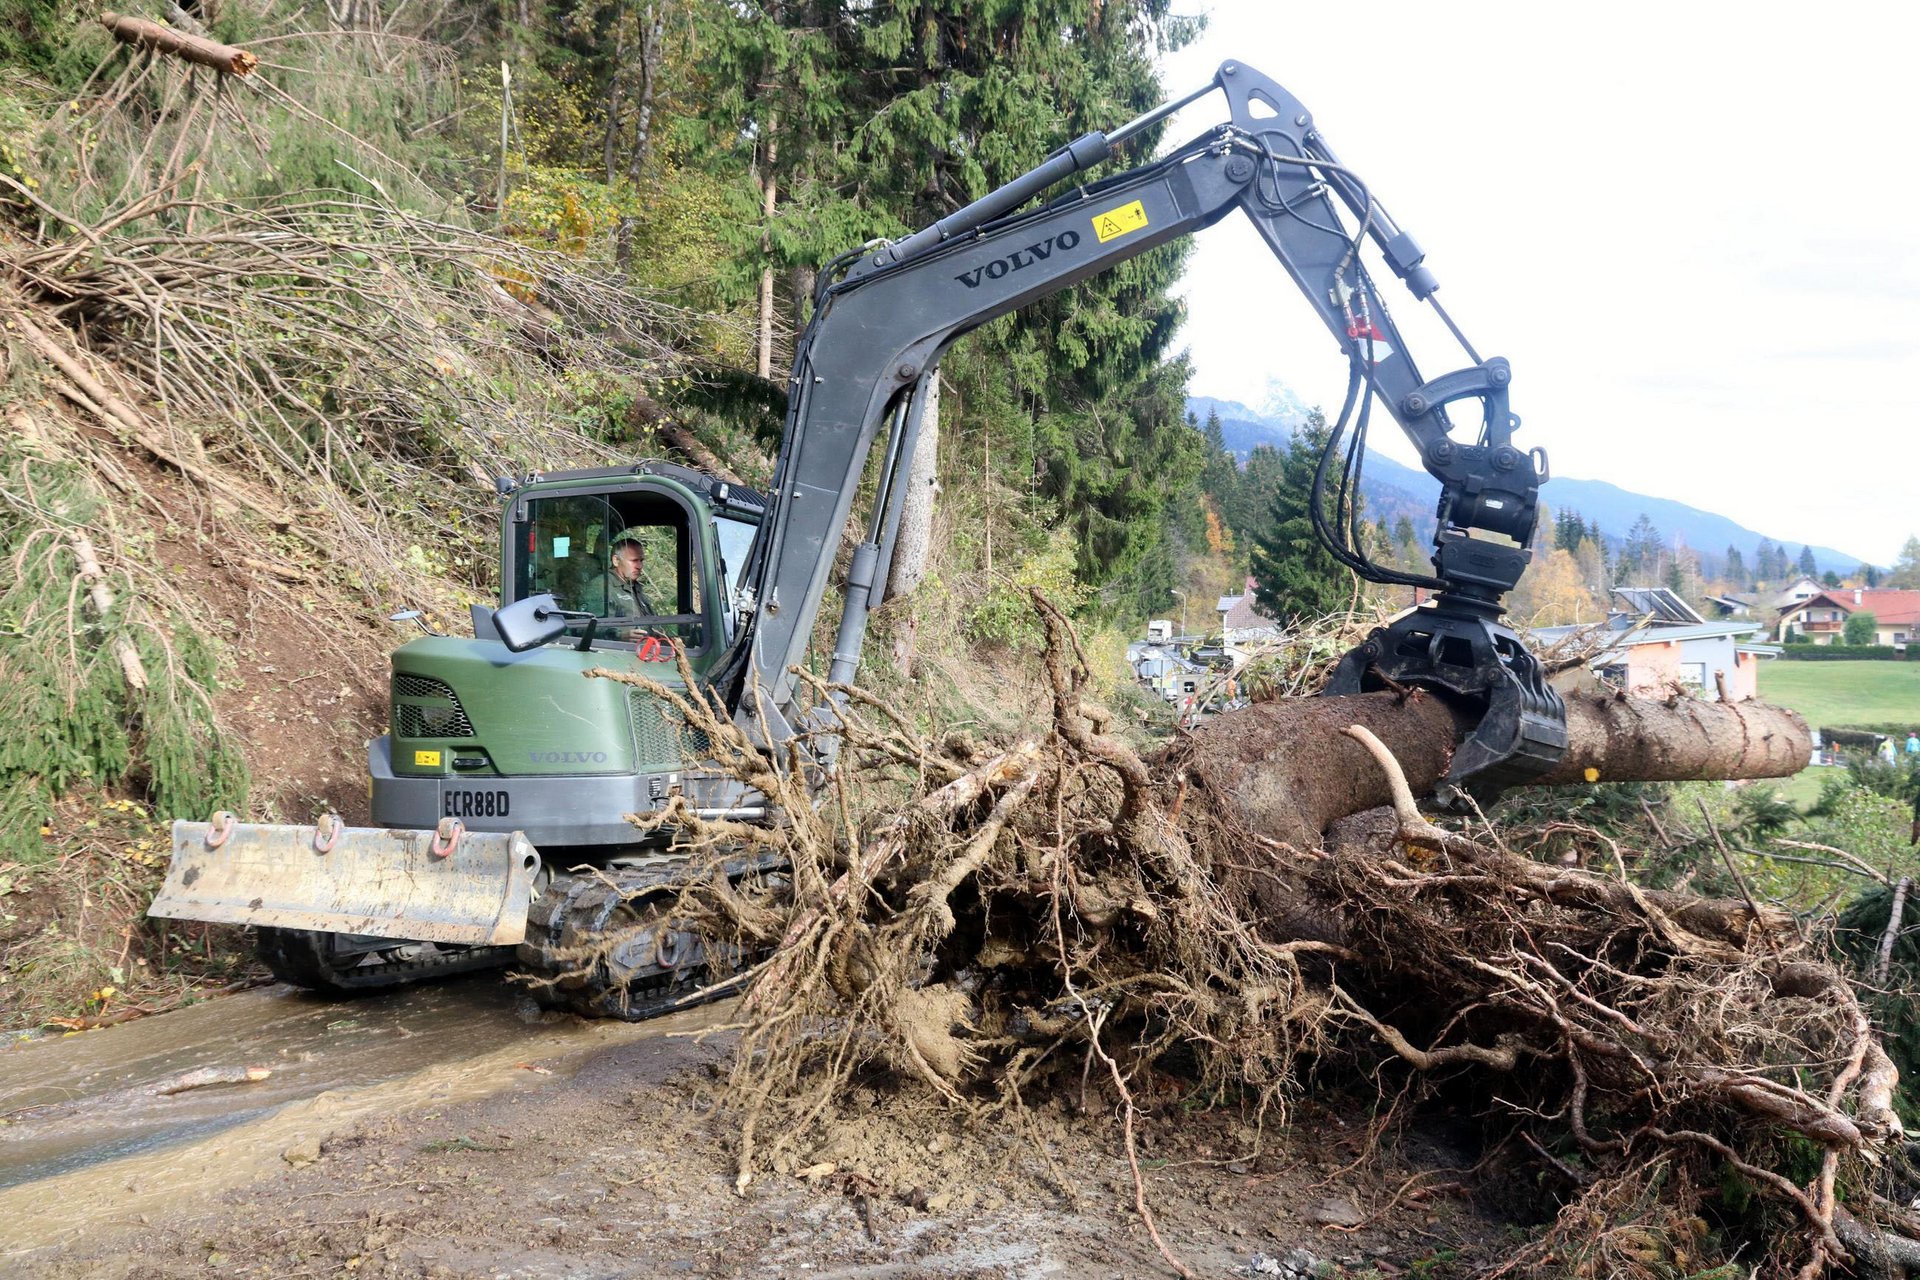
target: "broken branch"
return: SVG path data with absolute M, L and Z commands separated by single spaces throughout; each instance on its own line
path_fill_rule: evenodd
M 147 20 L 108 12 L 101 15 L 99 21 L 118 41 L 135 47 L 149 49 L 240 78 L 249 75 L 258 65 L 258 58 L 250 52 Z

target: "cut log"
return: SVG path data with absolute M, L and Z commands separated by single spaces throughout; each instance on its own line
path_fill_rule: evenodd
M 109 12 L 101 14 L 100 23 L 120 42 L 166 54 L 237 77 L 245 77 L 258 66 L 257 56 L 243 49 L 218 43 L 209 39 L 148 20 Z
M 1442 700 L 1418 692 L 1405 697 L 1390 693 L 1257 704 L 1204 724 L 1169 757 L 1249 828 L 1300 848 L 1313 848 L 1332 821 L 1392 802 L 1386 780 L 1361 744 L 1343 733 L 1347 725 L 1362 724 L 1390 748 L 1416 794 L 1429 793 L 1446 772 L 1458 734 L 1466 729 Z M 1687 699 L 1674 701 L 1577 695 L 1567 704 L 1569 745 L 1563 759 L 1539 784 L 1787 777 L 1805 765 L 1811 753 L 1811 732 L 1797 713 L 1756 703 L 1726 704 Z

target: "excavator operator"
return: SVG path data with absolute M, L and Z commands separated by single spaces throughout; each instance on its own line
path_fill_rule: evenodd
M 613 540 L 609 565 L 605 575 L 604 597 L 606 604 L 603 616 L 611 618 L 650 617 L 657 613 L 645 595 L 641 580 L 645 564 L 645 553 L 639 529 L 630 528 L 621 531 Z

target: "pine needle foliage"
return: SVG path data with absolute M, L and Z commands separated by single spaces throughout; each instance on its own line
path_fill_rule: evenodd
M 1269 510 L 1269 525 L 1256 539 L 1252 562 L 1256 599 L 1263 613 L 1287 625 L 1346 610 L 1352 598 L 1353 578 L 1321 544 L 1312 523 L 1313 479 L 1330 432 L 1323 416 L 1316 410 L 1294 434 L 1285 452 Z M 1334 517 L 1330 506 L 1325 513 L 1329 521 Z
M 105 524 L 104 506 L 88 474 L 70 462 L 40 457 L 8 436 L 0 444 L 6 502 L 0 505 L 0 541 L 12 549 L 6 583 L 0 587 L 0 720 L 9 730 L 0 736 L 0 861 L 34 863 L 42 856 L 41 828 L 59 797 L 80 786 L 136 781 L 162 812 L 203 815 L 219 807 L 238 807 L 246 791 L 246 767 L 233 741 L 219 734 L 207 693 L 215 677 L 216 654 L 180 613 L 156 610 L 126 571 L 101 570 L 109 606 L 101 611 L 83 576 L 75 539 Z

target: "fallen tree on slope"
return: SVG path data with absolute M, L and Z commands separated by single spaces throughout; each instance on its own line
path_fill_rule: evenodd
M 648 821 L 675 825 L 692 846 L 776 845 L 791 865 L 789 889 L 762 896 L 714 878 L 681 899 L 676 913 L 769 958 L 749 976 L 731 1085 L 743 1111 L 739 1179 L 797 1163 L 859 1069 L 882 1062 L 975 1113 L 1017 1108 L 1052 1076 L 1111 1089 L 1134 1141 L 1133 1091 L 1151 1066 L 1176 1071 L 1199 1095 L 1245 1097 L 1262 1117 L 1282 1118 L 1310 1063 L 1336 1060 L 1473 1095 L 1486 1121 L 1566 1187 L 1558 1225 L 1526 1255 L 1586 1274 L 1653 1275 L 1648 1232 L 1686 1239 L 1728 1176 L 1770 1208 L 1726 1229 L 1762 1243 L 1774 1271 L 1812 1275 L 1860 1248 L 1892 1210 L 1865 1192 L 1865 1174 L 1899 1129 L 1891 1104 L 1896 1077 L 1845 977 L 1809 946 L 1790 916 L 1754 903 L 1648 890 L 1625 873 L 1539 863 L 1508 848 L 1495 828 L 1441 829 L 1411 802 L 1443 774 L 1458 729 L 1448 708 L 1422 692 L 1283 701 L 1220 717 L 1158 756 L 1143 757 L 1107 732 L 1107 713 L 1085 701 L 1066 621 L 1042 603 L 1050 634 L 1051 731 L 992 752 L 962 738 L 928 743 L 899 714 L 843 687 L 843 759 L 828 804 L 813 805 L 799 755 L 769 763 L 711 706 L 681 703 L 724 762 L 782 806 L 790 823 L 776 831 L 701 820 L 677 802 Z M 1771 707 L 1579 696 L 1569 711 L 1571 745 L 1556 779 L 1782 776 L 1807 758 L 1807 729 L 1797 716 Z M 910 779 L 911 799 L 866 809 L 857 792 L 886 770 Z M 1633 1230 L 1618 1226 L 1625 1204 L 1637 1205 Z

